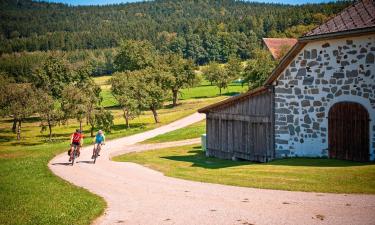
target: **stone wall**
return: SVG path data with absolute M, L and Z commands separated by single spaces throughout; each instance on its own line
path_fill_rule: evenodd
M 308 43 L 282 73 L 276 83 L 275 92 L 275 131 L 276 153 L 277 157 L 304 156 L 328 156 L 328 113 L 331 106 L 335 103 L 345 101 L 358 102 L 366 108 L 370 115 L 370 148 L 371 160 L 375 160 L 375 58 L 375 35 L 365 36 Z

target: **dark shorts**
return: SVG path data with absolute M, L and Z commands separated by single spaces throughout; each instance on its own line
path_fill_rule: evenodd
M 80 146 L 80 143 L 78 142 L 73 142 L 72 145 L 75 146 L 73 145 L 77 146 Z

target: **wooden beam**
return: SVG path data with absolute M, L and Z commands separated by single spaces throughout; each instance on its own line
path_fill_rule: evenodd
M 262 115 L 256 116 L 240 115 L 236 114 L 232 114 L 216 113 L 208 113 L 207 116 L 207 118 L 212 119 L 218 119 L 232 121 L 246 121 L 252 123 L 271 123 L 272 121 L 270 117 L 268 116 L 260 116 Z

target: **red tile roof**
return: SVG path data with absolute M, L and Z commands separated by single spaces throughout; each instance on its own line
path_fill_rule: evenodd
M 291 38 L 263 38 L 263 41 L 271 53 L 274 59 L 279 59 L 279 58 L 284 55 L 280 55 L 281 51 L 283 50 L 285 51 L 284 54 L 290 50 L 297 42 L 297 39 Z
M 332 33 L 349 31 L 366 28 L 375 27 L 375 0 L 363 0 L 357 2 L 350 6 L 346 8 L 338 14 L 327 21 L 323 24 L 317 27 L 304 35 L 302 38 L 307 37 L 326 34 Z

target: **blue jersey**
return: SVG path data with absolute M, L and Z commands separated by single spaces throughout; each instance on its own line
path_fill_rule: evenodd
M 103 134 L 97 134 L 95 137 L 95 141 L 98 145 L 99 144 L 105 141 L 105 138 Z

